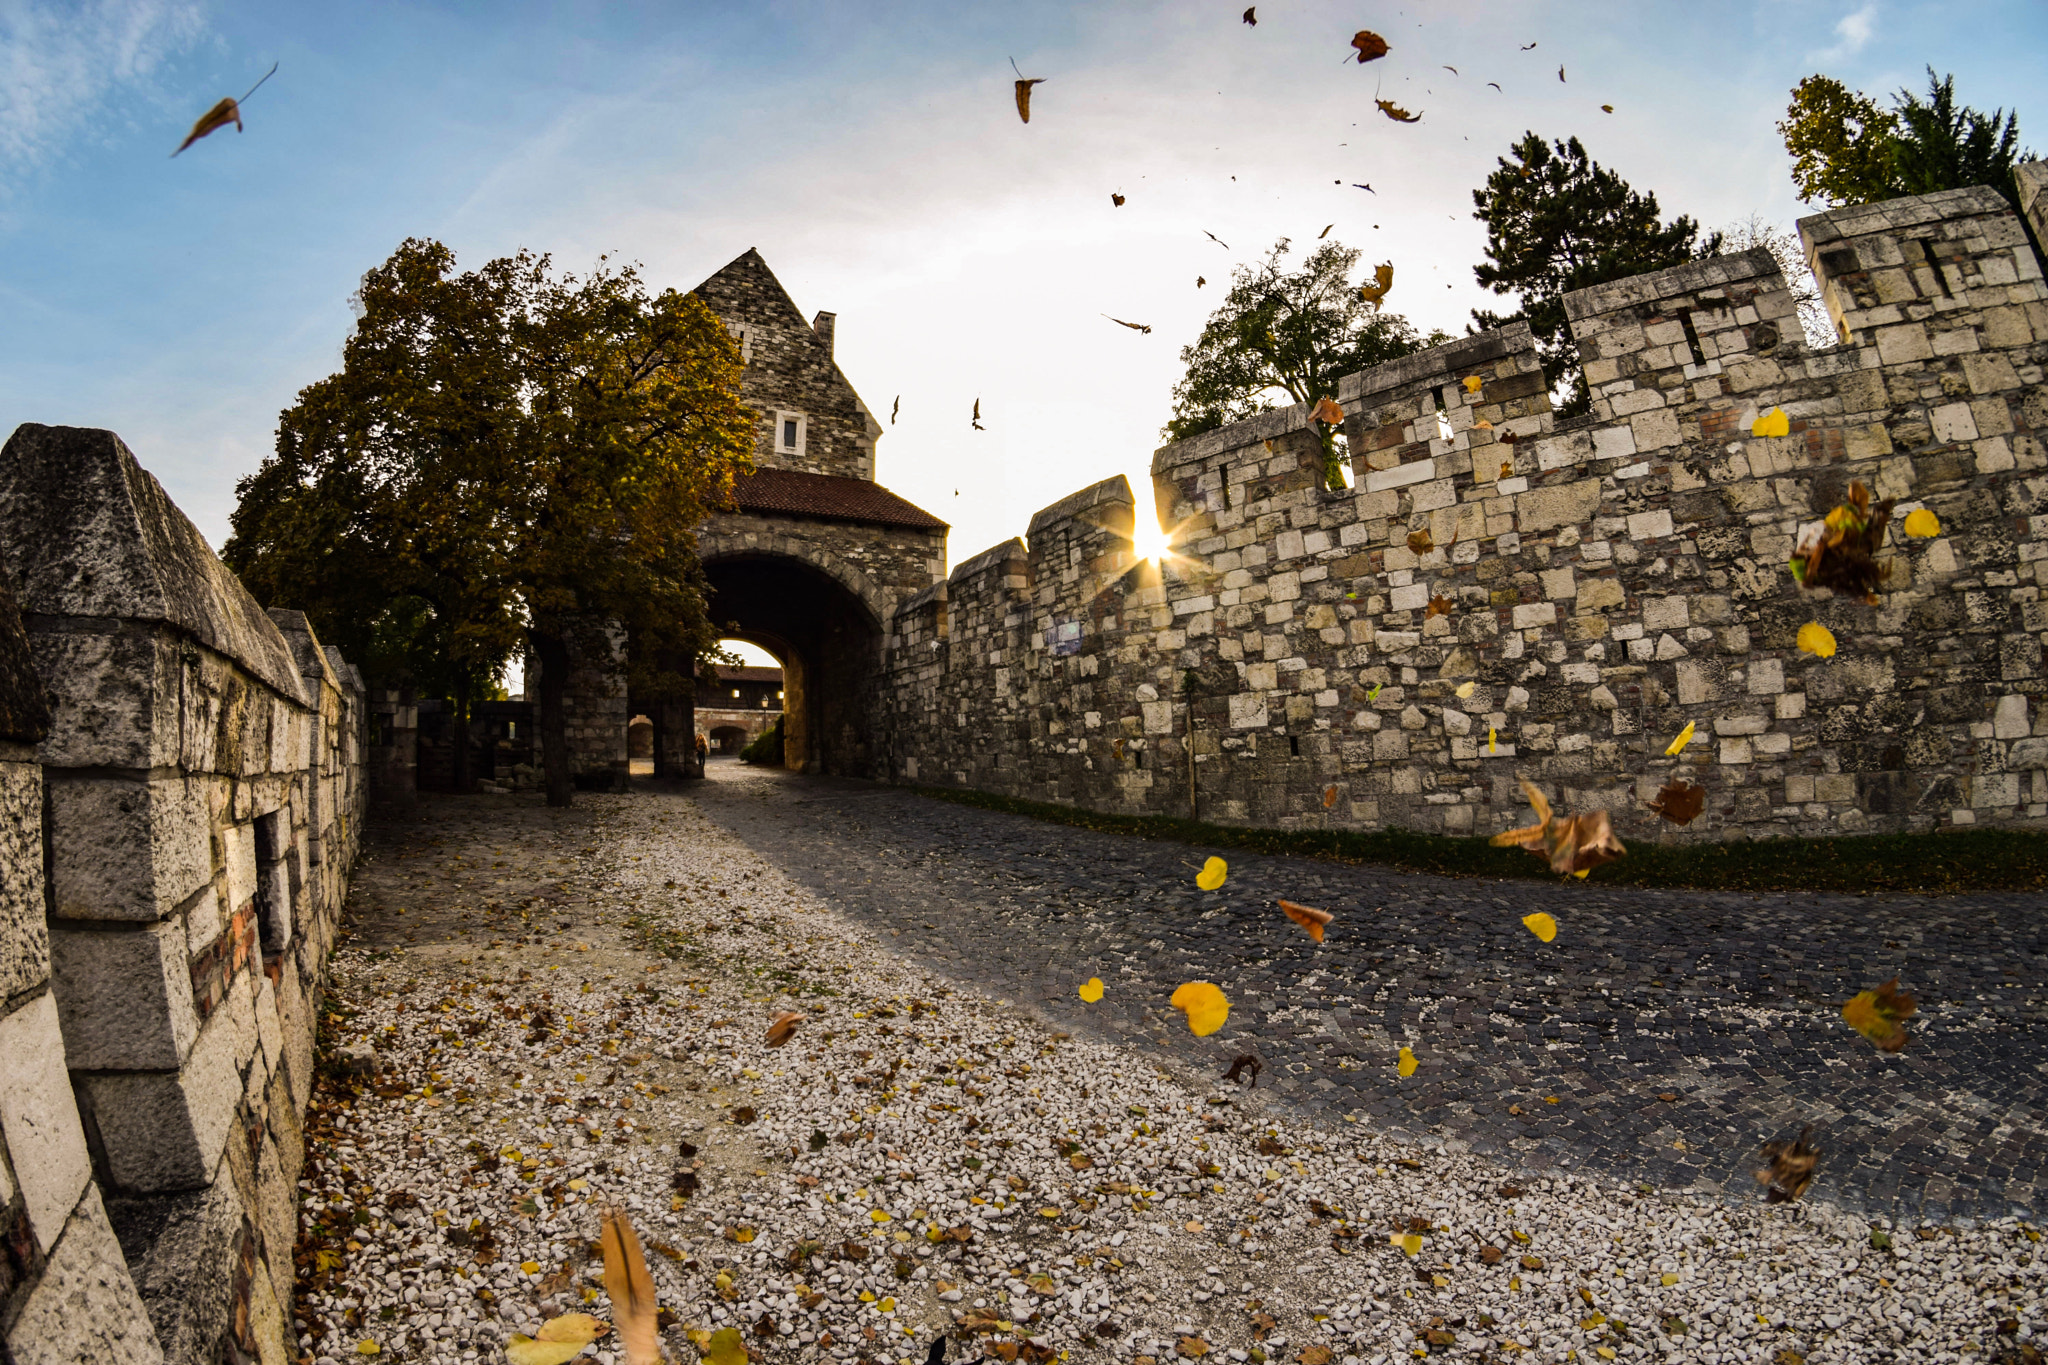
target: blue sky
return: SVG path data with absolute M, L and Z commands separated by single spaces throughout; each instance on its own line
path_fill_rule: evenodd
M 109 426 L 122 434 L 216 546 L 226 535 L 235 479 L 257 467 L 294 392 L 337 366 L 356 280 L 409 235 L 441 238 L 469 265 L 528 246 L 579 272 L 603 252 L 642 263 L 651 284 L 688 287 L 748 247 L 759 247 L 804 311 L 836 311 L 840 363 L 878 414 L 901 394 L 903 415 L 878 446 L 879 480 L 953 523 L 953 562 L 1023 529 L 1033 509 L 1118 471 L 1142 484 L 1179 364 L 1231 269 L 1285 235 L 1305 247 L 1322 229 L 1398 269 L 1388 307 L 1457 333 L 1485 297 L 1471 279 L 1483 240 L 1469 192 L 1522 131 L 1581 136 L 1595 157 L 1711 227 L 1756 214 L 1788 227 L 1800 213 L 1773 125 L 1799 77 L 1823 69 L 1875 94 L 1952 70 L 1968 103 L 2011 106 L 2038 83 L 2048 5 L 1774 0 L 1773 4 L 1259 3 L 1257 28 L 1240 24 L 1241 0 L 1152 4 L 190 4 L 177 0 L 0 0 L 0 433 L 23 421 Z M 280 70 L 247 104 L 245 132 L 221 131 L 169 159 L 191 121 L 220 96 L 240 94 L 275 61 Z M 1394 50 L 1367 68 L 1343 63 L 1355 28 L 1377 29 Z M 1041 84 L 1028 128 L 1014 114 L 1009 58 Z M 1425 114 L 1414 126 L 1386 121 L 1370 102 L 1377 91 Z M 2021 109 L 2023 136 L 2044 150 L 2044 109 Z M 1114 326 L 1102 313 L 1151 324 L 1149 336 Z M 978 396 L 987 432 L 968 425 Z

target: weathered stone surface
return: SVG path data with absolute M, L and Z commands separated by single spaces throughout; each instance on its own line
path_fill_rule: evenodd
M 245 984 L 234 991 L 207 1021 L 179 1071 L 98 1073 L 79 1077 L 79 1092 L 91 1109 L 114 1183 L 125 1191 L 154 1192 L 197 1188 L 213 1181 L 244 1089 L 243 1069 L 258 1044 L 252 989 Z
M 0 1020 L 0 1129 L 39 1249 L 48 1255 L 91 1178 L 91 1164 L 72 1094 L 55 1002 L 46 992 Z
M 0 740 L 40 741 L 48 727 L 50 717 L 42 683 L 30 659 L 10 571 L 0 561 Z
M 86 929 L 60 924 L 51 937 L 54 987 L 69 1065 L 76 1070 L 177 1070 L 200 1032 L 200 1022 L 193 1003 L 185 926 L 174 919 L 127 929 Z
M 6 1356 L 15 1365 L 163 1365 L 165 1359 L 96 1190 L 89 1189 L 70 1217 L 50 1260 L 6 1335 Z
M 5 869 L 0 878 L 0 1002 L 13 998 L 45 981 L 49 975 L 49 942 L 45 910 L 42 847 L 43 794 L 40 768 L 26 760 L 30 753 L 26 746 L 0 741 L 0 869 Z
M 48 768 L 52 831 L 50 841 L 53 909 L 58 918 L 155 922 L 204 887 L 213 875 L 211 785 L 203 779 L 180 775 L 134 779 L 69 773 Z

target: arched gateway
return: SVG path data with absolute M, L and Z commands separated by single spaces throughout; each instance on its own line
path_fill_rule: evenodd
M 833 360 L 834 314 L 821 312 L 807 322 L 758 253 L 750 249 L 693 291 L 724 321 L 740 344 L 743 360 L 742 397 L 759 415 L 754 474 L 737 482 L 734 511 L 712 516 L 699 531 L 699 555 L 713 590 L 710 613 L 727 634 L 760 644 L 783 664 L 782 709 L 786 766 L 804 771 L 879 777 L 888 769 L 876 729 L 888 623 L 899 606 L 943 579 L 947 525 L 874 482 L 875 442 L 883 430 Z M 630 698 L 612 675 L 590 670 L 574 679 L 572 751 L 578 773 L 625 772 L 628 718 L 645 713 L 655 722 L 657 774 L 696 773 L 694 698 Z

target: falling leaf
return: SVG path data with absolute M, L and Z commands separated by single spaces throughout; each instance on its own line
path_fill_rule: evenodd
M 1376 99 L 1375 103 L 1386 116 L 1393 120 L 1405 123 L 1412 123 L 1420 121 L 1422 115 L 1418 113 L 1411 113 L 1388 100 Z
M 1318 399 L 1312 410 L 1311 415 L 1313 419 L 1326 425 L 1340 425 L 1344 420 L 1345 415 L 1341 406 L 1327 395 Z
M 1695 736 L 1695 722 L 1689 721 L 1664 752 L 1668 756 L 1677 756 L 1681 754 Z
M 1557 925 L 1553 917 L 1546 913 L 1536 912 L 1524 917 L 1521 921 L 1528 930 L 1546 944 L 1555 940 L 1557 933 Z
M 1455 695 L 1461 700 L 1469 699 L 1476 690 L 1476 681 L 1468 681 L 1455 688 Z
M 1215 235 L 1204 230 L 1204 235 L 1228 251 L 1228 245 L 1222 242 L 1220 238 L 1215 237 Z
M 1518 846 L 1547 860 L 1554 872 L 1576 874 L 1623 855 L 1626 850 L 1613 833 L 1607 811 L 1585 813 L 1560 819 L 1554 817 L 1546 799 L 1526 778 L 1519 783 L 1539 819 L 1537 824 L 1494 835 L 1490 842 L 1495 846 Z
M 1022 78 L 1018 71 L 1018 78 L 1015 82 L 1015 102 L 1021 121 L 1028 125 L 1030 119 L 1030 106 L 1032 89 L 1036 84 L 1044 83 L 1044 78 Z M 1013 71 L 1016 70 L 1014 60 L 1012 59 Z
M 1521 47 L 1520 50 L 1524 51 L 1533 50 L 1538 45 L 1536 41 Z
M 1448 614 L 1453 610 L 1454 604 L 1449 598 L 1439 595 L 1431 598 L 1428 603 L 1425 614 L 1425 619 Z
M 1126 201 L 1126 197 L 1120 193 L 1116 192 L 1112 192 L 1111 197 L 1113 207 L 1118 208 L 1122 207 Z
M 1152 330 L 1151 325 L 1134 323 L 1115 318 L 1106 314 L 1102 315 L 1119 325 L 1144 334 L 1150 334 Z
M 1103 997 L 1105 989 L 1101 979 L 1092 977 L 1078 988 L 1078 995 L 1084 1002 L 1091 1003 L 1099 1002 Z
M 1409 1047 L 1404 1046 L 1399 1049 L 1397 1064 L 1397 1073 L 1404 1078 L 1414 1075 L 1420 1064 Z M 1416 1253 L 1411 1250 L 1411 1255 Z
M 1897 1052 L 1905 1046 L 1909 1037 L 1901 1022 L 1917 1013 L 1917 1003 L 1913 997 L 1898 990 L 1899 977 L 1895 976 L 1877 989 L 1862 991 L 1841 1007 L 1842 1017 L 1882 1051 Z
M 1512 445 L 1516 443 L 1520 438 L 1513 430 L 1508 430 L 1503 432 L 1499 439 L 1503 444 Z
M 1654 799 L 1648 803 L 1650 809 L 1657 812 L 1663 819 L 1681 826 L 1689 825 L 1703 810 L 1705 787 L 1682 781 L 1674 781 L 1661 788 Z
M 1418 555 L 1430 552 L 1434 547 L 1433 539 L 1429 529 L 1425 527 L 1408 533 L 1407 544 L 1410 550 Z
M 1356 50 L 1358 63 L 1362 64 L 1386 56 L 1390 49 L 1386 41 L 1371 30 L 1358 30 L 1349 45 Z
M 1761 1150 L 1761 1156 L 1769 1165 L 1755 1173 L 1758 1182 L 1767 1186 L 1766 1203 L 1792 1202 L 1802 1195 L 1810 1183 L 1820 1150 L 1808 1141 L 1813 1130 L 1812 1125 L 1807 1125 L 1796 1140 L 1789 1142 L 1780 1140 L 1766 1143 Z
M 1476 375 L 1463 377 L 1462 383 L 1468 393 L 1477 394 L 1483 386 L 1483 377 Z
M 749 1356 L 738 1328 L 727 1327 L 710 1333 L 704 1342 L 698 1343 L 704 1365 L 748 1365 Z
M 1255 6 L 1246 9 L 1243 13 L 1242 18 L 1242 22 L 1247 25 L 1256 26 L 1258 22 L 1255 12 Z
M 1368 183 L 1363 183 L 1353 182 L 1352 187 L 1359 188 L 1375 194 L 1377 193 L 1373 186 Z M 1379 225 L 1373 224 L 1376 231 Z
M 635 1234 L 624 1210 L 612 1207 L 603 1213 L 601 1236 L 606 1292 L 611 1301 L 614 1329 L 624 1349 L 627 1365 L 661 1365 L 655 1288 Z
M 1455 75 L 1460 74 L 1456 67 L 1444 64 L 1443 69 L 1450 71 Z
M 1383 684 L 1375 683 L 1372 688 L 1367 691 L 1367 702 L 1375 702 Z
M 1389 261 L 1375 267 L 1373 282 L 1360 286 L 1358 291 L 1362 300 L 1373 305 L 1376 309 L 1380 307 L 1393 282 L 1394 268 Z
M 1799 629 L 1796 642 L 1801 651 L 1822 658 L 1832 658 L 1836 651 L 1836 641 L 1831 632 L 1825 627 L 1816 622 L 1810 622 Z
M 979 403 L 978 396 L 974 402 L 972 417 L 971 419 L 974 430 L 981 431 L 986 429 L 980 424 Z
M 1487 82 L 1486 84 L 1498 92 L 1504 93 L 1504 91 L 1498 83 L 1494 82 Z
M 777 1015 L 770 1024 L 765 1039 L 766 1046 L 773 1048 L 780 1048 L 789 1042 L 795 1031 L 798 1024 L 805 1018 L 800 1012 L 788 1011 Z
M 1230 1082 L 1237 1082 L 1250 1087 L 1255 1087 L 1257 1078 L 1264 1065 L 1254 1054 L 1244 1054 L 1235 1058 L 1231 1066 L 1221 1079 Z
M 1484 419 L 1478 419 L 1472 425 L 1474 430 L 1493 430 L 1493 424 L 1488 420 Z
M 1337 803 L 1339 796 L 1339 789 L 1333 785 L 1325 788 L 1322 797 L 1322 803 L 1325 809 L 1333 809 Z
M 506 1351 L 510 1365 L 562 1365 L 576 1356 L 601 1333 L 602 1326 L 593 1316 L 578 1313 L 559 1316 L 545 1323 L 536 1338 L 515 1333 L 507 1344 Z
M 185 139 L 170 156 L 175 157 L 193 143 L 231 122 L 236 126 L 238 133 L 244 130 L 239 110 L 241 101 L 224 96 L 195 123 Z M 243 102 L 278 69 L 275 62 L 272 67 L 242 98 Z
M 1330 912 L 1301 905 L 1281 898 L 1277 903 L 1289 919 L 1303 927 L 1317 944 L 1324 942 L 1324 927 L 1334 919 Z
M 1601 108 L 1605 113 L 1612 114 L 1614 111 L 1614 107 L 1610 104 L 1603 104 Z
M 1558 77 L 1561 83 L 1566 82 L 1565 69 L 1562 63 L 1558 69 Z
M 891 418 L 892 427 L 896 422 L 898 413 L 900 410 L 900 393 L 895 399 L 892 405 Z
M 1757 437 L 1783 437 L 1789 435 L 1789 418 L 1782 408 L 1774 406 L 1770 411 L 1756 418 L 1752 424 L 1752 436 Z
M 1488 750 L 1489 754 L 1496 754 L 1498 750 L 1497 747 L 1497 732 L 1494 726 L 1489 726 L 1488 737 Z
M 1504 480 L 1512 476 L 1513 469 L 1513 464 L 1511 460 L 1503 460 L 1500 466 L 1498 477 Z
M 1941 535 L 1941 527 L 1937 515 L 1929 509 L 1923 507 L 1914 510 L 1905 517 L 1902 527 L 1908 535 L 1918 538 L 1931 538 Z
M 1205 277 L 1198 275 L 1196 282 L 1196 287 L 1199 288 L 1203 287 L 1206 283 Z
M 1229 867 L 1224 859 L 1213 856 L 1208 858 L 1197 876 L 1196 881 L 1199 888 L 1206 891 L 1218 890 L 1225 882 Z
M 1872 502 L 1870 491 L 1861 481 L 1850 482 L 1847 500 L 1833 508 L 1824 519 L 1799 526 L 1789 567 L 1795 580 L 1804 588 L 1824 587 L 1846 595 L 1861 595 L 1868 604 L 1879 600 L 1875 589 L 1890 577 L 1891 565 L 1877 561 L 1874 555 L 1881 550 L 1894 499 Z
M 1326 226 L 1318 236 L 1317 240 L 1321 240 L 1327 237 L 1329 233 L 1334 227 L 1334 222 Z
M 1186 982 L 1176 989 L 1169 1001 L 1170 1005 L 1185 1012 L 1191 1032 L 1196 1036 L 1208 1036 L 1222 1027 L 1228 1018 L 1229 1004 L 1220 988 L 1207 981 Z

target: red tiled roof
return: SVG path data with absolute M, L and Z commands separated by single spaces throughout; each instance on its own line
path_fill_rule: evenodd
M 947 524 L 873 482 L 856 478 L 768 468 L 735 479 L 734 498 L 740 510 L 761 513 L 806 516 L 936 530 L 947 530 Z

